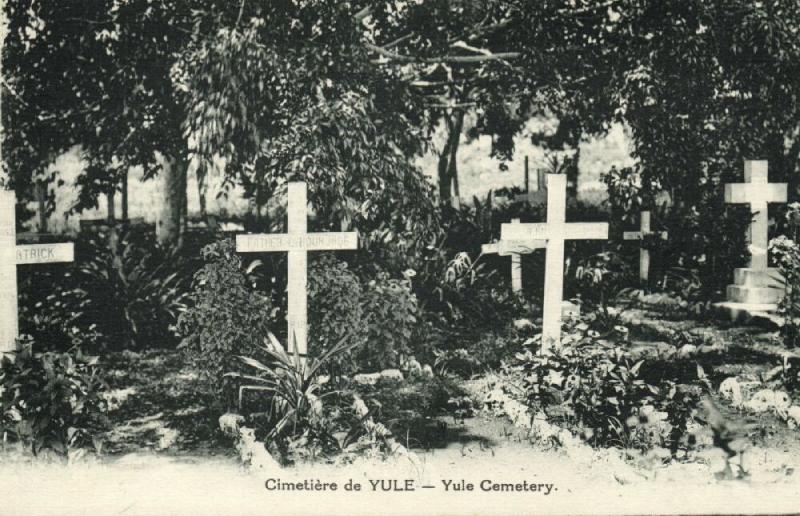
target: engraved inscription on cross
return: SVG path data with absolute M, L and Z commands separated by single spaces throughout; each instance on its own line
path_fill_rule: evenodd
M 623 233 L 624 240 L 643 240 L 650 235 L 657 234 L 663 240 L 667 240 L 668 233 L 664 231 L 658 232 L 651 231 L 651 217 L 649 211 L 641 211 L 640 231 L 636 232 L 627 231 Z M 650 255 L 647 249 L 640 247 L 639 254 L 639 277 L 642 282 L 647 282 L 649 275 Z
M 561 330 L 561 309 L 563 298 L 564 252 L 564 241 L 570 239 L 608 239 L 608 223 L 569 223 L 565 222 L 566 200 L 566 174 L 548 174 L 547 222 L 543 223 L 501 224 L 501 240 L 516 240 L 528 242 L 536 246 L 541 241 L 546 241 L 545 286 L 543 307 L 542 352 L 546 352 L 551 344 L 559 345 Z
M 782 203 L 787 202 L 787 183 L 768 183 L 768 162 L 763 160 L 754 161 L 746 160 L 744 166 L 745 183 L 731 183 L 725 185 L 725 203 L 749 203 L 753 217 L 749 230 L 751 260 L 749 268 L 759 270 L 767 270 L 768 226 L 768 203 Z
M 16 245 L 15 195 L 12 191 L 0 190 L 0 353 L 14 351 L 18 333 L 17 265 L 69 262 L 74 261 L 74 247 L 72 243 Z
M 511 271 L 512 292 L 522 292 L 522 272 L 521 255 L 532 252 L 535 249 L 542 248 L 546 245 L 544 241 L 518 241 L 500 240 L 500 241 L 482 245 L 481 250 L 482 254 L 498 254 L 501 256 L 511 256 L 512 260 Z M 516 218 L 511 221 L 512 224 L 519 224 L 521 219 Z
M 271 252 L 288 251 L 288 278 L 287 285 L 288 295 L 287 312 L 288 334 L 288 351 L 294 353 L 296 344 L 297 354 L 304 358 L 307 354 L 307 252 L 327 250 L 354 250 L 358 248 L 358 232 L 307 233 L 307 187 L 305 182 L 289 182 L 288 187 L 288 205 L 287 209 L 288 225 L 287 234 L 245 234 L 236 236 L 236 252 Z

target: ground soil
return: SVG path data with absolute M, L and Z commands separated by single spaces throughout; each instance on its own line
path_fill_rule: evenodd
M 463 420 L 443 416 L 436 422 L 442 433 L 436 440 L 406 440 L 419 459 L 415 464 L 403 458 L 387 462 L 361 461 L 347 467 L 301 466 L 276 472 L 246 472 L 236 458 L 230 441 L 216 427 L 216 415 L 195 371 L 175 352 L 153 351 L 142 353 L 120 353 L 109 357 L 112 429 L 100 459 L 93 456 L 65 465 L 4 453 L 0 470 L 1 514 L 223 514 L 306 513 L 313 509 L 329 514 L 414 514 L 424 511 L 444 514 L 622 512 L 795 512 L 800 509 L 798 433 L 772 414 L 755 415 L 733 409 L 718 399 L 726 417 L 750 425 L 750 447 L 743 457 L 749 477 L 738 480 L 718 480 L 715 474 L 725 461 L 712 447 L 690 460 L 665 464 L 652 460 L 631 460 L 634 469 L 620 468 L 612 458 L 617 451 L 596 450 L 578 457 L 550 444 L 531 440 L 527 430 L 500 416 L 483 413 Z M 769 332 L 692 323 L 716 333 L 708 338 L 729 339 L 728 354 L 705 353 L 685 362 L 678 358 L 664 362 L 672 374 L 704 364 L 717 384 L 728 374 L 758 373 L 778 363 Z M 264 481 L 277 475 L 284 480 L 316 479 L 340 483 L 337 493 L 267 491 Z M 660 332 L 633 324 L 631 345 L 657 349 L 660 341 L 670 345 L 668 332 Z M 552 486 L 524 492 L 483 491 L 481 485 L 525 482 Z M 391 488 L 405 488 L 405 480 L 413 481 L 413 491 L 373 492 L 369 480 L 402 480 Z M 474 491 L 445 490 L 444 480 L 473 485 Z M 362 492 L 343 491 L 348 480 L 363 484 Z

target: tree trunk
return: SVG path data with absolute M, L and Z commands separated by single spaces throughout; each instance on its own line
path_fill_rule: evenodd
M 180 176 L 179 196 L 181 201 L 181 227 L 180 234 L 185 235 L 188 229 L 188 197 L 187 193 L 188 187 L 188 164 L 182 167 L 182 172 Z
M 115 201 L 115 195 L 116 189 L 112 185 L 109 189 L 106 195 L 107 199 L 107 220 L 109 225 L 113 226 L 116 222 Z
M 445 117 L 448 130 L 448 134 L 446 142 L 439 159 L 438 168 L 440 203 L 444 205 L 449 203 L 454 207 L 458 208 L 459 204 L 459 189 L 457 165 L 456 160 L 464 118 L 464 111 L 458 110 L 453 115 L 453 119 Z
M 438 176 L 439 196 L 440 204 L 443 206 L 448 203 L 451 196 L 451 191 L 452 179 L 449 174 L 450 173 L 449 160 L 450 153 L 449 152 L 450 144 L 449 137 L 440 155 L 438 162 Z
M 201 220 L 206 221 L 207 215 L 206 190 L 206 173 L 204 172 L 198 167 L 198 169 L 196 172 L 198 191 L 199 204 L 200 216 Z
M 123 222 L 127 222 L 129 218 L 128 207 L 128 170 L 126 169 L 123 173 L 121 181 L 121 217 Z
M 48 227 L 47 200 L 47 183 L 43 181 L 37 181 L 35 188 L 35 193 L 38 205 L 39 225 L 38 232 L 42 234 L 47 233 Z
M 161 167 L 160 177 L 161 181 L 162 198 L 159 209 L 156 226 L 156 234 L 157 240 L 160 244 L 179 247 L 182 243 L 182 222 L 186 201 L 186 165 L 185 161 L 179 158 L 169 157 L 157 152 L 156 158 Z

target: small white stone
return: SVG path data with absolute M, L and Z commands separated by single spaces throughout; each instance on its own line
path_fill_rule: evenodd
M 579 317 L 581 312 L 580 311 L 580 305 L 573 303 L 569 301 L 562 301 L 561 312 L 562 310 L 562 317 Z M 610 307 L 609 310 L 613 310 Z
M 681 347 L 678 353 L 680 358 L 685 358 L 689 357 L 693 355 L 697 352 L 697 346 L 690 344 L 686 344 Z
M 429 364 L 425 364 L 422 369 L 422 375 L 425 377 L 432 378 L 434 377 L 434 373 L 432 368 Z
M 219 424 L 222 431 L 227 435 L 233 436 L 237 436 L 239 432 L 239 428 L 240 424 L 244 421 L 244 417 L 240 415 L 232 413 L 227 413 L 220 416 L 219 420 Z
M 355 382 L 361 385 L 375 385 L 381 377 L 381 373 L 371 373 L 367 374 L 362 372 L 361 374 L 357 374 L 352 378 Z
M 414 376 L 422 374 L 422 366 L 419 361 L 412 357 L 406 364 L 406 368 L 409 374 Z
M 525 318 L 521 318 L 514 321 L 514 328 L 517 330 L 522 330 L 531 329 L 534 327 L 533 322 L 529 319 Z
M 790 428 L 794 429 L 800 427 L 800 406 L 795 405 L 788 408 L 787 413 L 787 422 Z
M 380 372 L 380 379 L 386 380 L 399 381 L 403 381 L 404 377 L 402 373 L 399 369 L 387 369 Z
M 724 398 L 732 402 L 733 406 L 739 406 L 743 403 L 741 388 L 738 381 L 734 376 L 726 379 L 720 384 L 719 391 Z
M 780 391 L 775 391 L 768 389 L 763 389 L 755 393 L 755 394 L 749 401 L 745 403 L 746 407 L 755 412 L 763 412 L 772 409 L 780 413 L 785 413 L 791 404 L 791 400 L 786 392 Z

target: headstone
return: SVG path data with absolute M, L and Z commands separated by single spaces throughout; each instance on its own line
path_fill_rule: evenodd
M 483 254 L 498 254 L 501 256 L 511 256 L 512 260 L 511 275 L 512 291 L 517 292 L 522 292 L 522 276 L 521 255 L 530 253 L 535 249 L 544 247 L 545 242 L 541 241 L 529 242 L 531 241 L 517 241 L 499 240 L 501 241 L 489 244 L 483 244 L 481 249 Z M 516 218 L 511 221 L 512 224 L 519 224 L 521 219 Z
M 768 183 L 768 162 L 764 160 L 760 161 L 745 161 L 744 169 L 745 183 L 731 183 L 725 185 L 725 203 L 749 203 L 753 219 L 749 228 L 749 234 L 751 258 L 749 268 L 759 271 L 767 270 L 768 226 L 768 203 L 787 203 L 787 183 Z
M 70 243 L 63 243 L 16 245 L 15 196 L 13 192 L 0 189 L 0 353 L 14 351 L 18 333 L 18 310 L 16 265 L 69 262 L 74 261 L 74 245 Z
M 768 162 L 764 160 L 746 160 L 744 164 L 744 183 L 725 184 L 725 203 L 749 203 L 753 219 L 749 227 L 749 249 L 751 257 L 749 267 L 734 269 L 734 283 L 726 288 L 727 302 L 719 303 L 715 306 L 732 319 L 748 320 L 757 319 L 772 320 L 770 313 L 775 311 L 784 294 L 783 281 L 777 269 L 768 267 L 767 255 L 768 243 L 768 204 L 787 202 L 787 183 L 768 183 Z
M 643 240 L 648 236 L 656 233 L 651 230 L 651 217 L 649 211 L 641 211 L 640 231 L 636 232 L 624 232 L 623 237 L 626 240 Z M 649 275 L 650 256 L 648 250 L 640 246 L 639 255 L 639 278 L 644 283 L 648 281 Z M 667 232 L 658 232 L 661 239 L 666 240 L 668 236 Z
M 288 352 L 294 353 L 296 344 L 297 353 L 305 359 L 307 352 L 307 252 L 327 250 L 354 250 L 358 248 L 358 232 L 307 233 L 307 188 L 305 182 L 289 182 L 288 187 L 288 230 L 286 234 L 244 234 L 236 236 L 236 248 L 238 252 L 288 252 L 288 280 L 287 284 L 288 296 L 287 311 L 288 335 Z
M 562 174 L 548 174 L 547 222 L 541 223 L 505 224 L 501 225 L 501 240 L 521 240 L 530 242 L 545 241 L 546 257 L 545 268 L 545 288 L 543 310 L 542 352 L 546 352 L 550 345 L 560 343 L 561 323 L 561 311 L 563 296 L 564 254 L 564 241 L 570 239 L 608 239 L 608 223 L 569 223 L 565 222 L 567 176 Z

